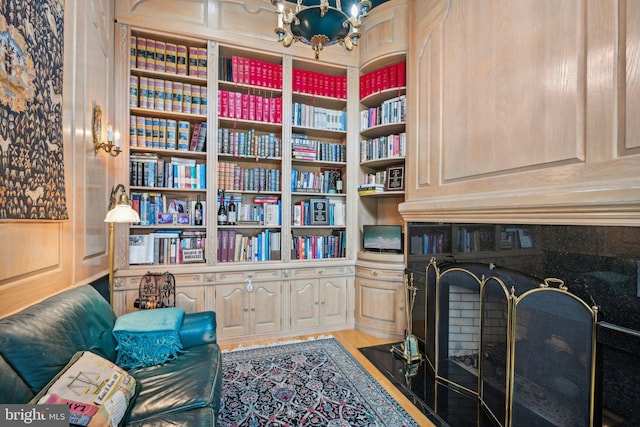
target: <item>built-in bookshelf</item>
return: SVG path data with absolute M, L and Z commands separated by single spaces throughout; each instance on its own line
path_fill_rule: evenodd
M 207 83 L 208 63 L 207 41 L 188 38 L 170 37 L 165 34 L 133 30 L 130 35 L 129 80 L 129 187 L 132 206 L 140 215 L 141 223 L 130 226 L 129 241 L 129 264 L 176 264 L 205 262 L 206 234 L 206 215 L 195 215 L 196 204 L 206 210 L 207 178 L 207 136 L 208 90 Z
M 314 260 L 346 260 L 349 256 L 348 221 L 347 155 L 357 159 L 355 150 L 348 150 L 348 131 L 358 124 L 348 122 L 348 105 L 352 105 L 352 122 L 356 108 L 347 100 L 348 66 L 328 64 L 207 40 L 202 40 L 128 27 L 130 35 L 131 56 L 127 67 L 129 140 L 128 153 L 129 189 L 133 207 L 141 214 L 142 222 L 129 226 L 129 265 L 199 264 L 225 266 L 233 264 L 298 262 Z M 202 222 L 196 222 L 194 213 L 196 202 L 202 205 Z
M 358 170 L 359 230 L 363 225 L 378 224 L 404 224 L 397 208 L 404 200 L 405 189 L 406 121 L 406 56 L 402 51 L 382 57 L 362 66 L 360 70 L 359 103 L 360 118 L 359 123 L 359 166 Z
M 347 229 L 346 224 L 347 200 L 346 194 L 347 148 L 347 77 L 345 67 L 320 67 L 316 64 L 294 59 L 292 72 L 291 163 L 290 189 L 291 193 L 291 260 L 342 258 L 346 256 Z
M 360 101 L 361 105 L 360 120 L 360 165 L 361 171 L 359 193 L 361 197 L 404 196 L 404 163 L 406 152 L 406 134 L 405 130 L 406 112 L 406 67 L 403 55 L 391 59 L 398 62 L 387 63 L 390 59 L 386 57 L 382 64 L 374 63 L 369 67 L 377 67 L 370 71 L 364 71 L 360 77 Z M 400 180 L 391 180 L 397 176 Z
M 258 52 L 239 49 L 227 46 L 219 46 L 218 81 L 217 170 L 217 202 L 214 207 L 219 211 L 222 204 L 226 216 L 221 220 L 219 216 L 216 226 L 217 253 L 216 258 L 217 263 L 282 261 L 282 149 L 283 145 L 282 136 L 282 92 L 283 84 L 282 55 L 265 55 Z

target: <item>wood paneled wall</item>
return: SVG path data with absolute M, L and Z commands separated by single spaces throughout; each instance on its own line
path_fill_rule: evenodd
M 113 2 L 109 0 L 66 0 L 64 6 L 64 44 L 63 132 L 66 191 L 70 220 L 62 222 L 6 222 L 0 224 L 0 296 L 0 317 L 72 286 L 88 283 L 105 274 L 107 266 L 107 228 L 103 220 L 107 209 L 109 192 L 116 160 L 103 152 L 94 154 L 92 139 L 92 111 L 95 104 L 100 105 L 103 112 L 103 139 L 106 139 L 106 125 L 113 120 L 113 51 Z
M 614 225 L 640 225 L 640 135 L 638 127 L 640 75 L 639 49 L 640 3 L 626 0 L 607 2 L 596 0 L 525 0 L 513 1 L 413 0 L 410 18 L 407 95 L 409 108 L 407 168 L 408 184 L 406 202 L 399 209 L 408 221 L 509 222 Z

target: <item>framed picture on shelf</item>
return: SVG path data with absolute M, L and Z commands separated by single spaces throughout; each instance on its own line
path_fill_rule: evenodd
M 158 216 L 157 221 L 158 225 L 172 225 L 176 223 L 176 214 L 172 213 L 158 213 Z
M 325 197 L 320 199 L 310 199 L 310 225 L 328 225 L 329 221 L 328 214 L 329 216 L 329 201 Z
M 386 180 L 385 191 L 404 191 L 404 171 L 405 169 L 403 165 L 397 166 L 391 166 L 387 167 L 386 172 Z

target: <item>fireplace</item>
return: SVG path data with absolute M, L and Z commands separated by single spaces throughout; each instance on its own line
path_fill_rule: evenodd
M 407 225 L 407 272 L 413 275 L 418 294 L 413 313 L 412 329 L 426 360 L 418 366 L 409 366 L 389 354 L 389 345 L 362 349 L 364 354 L 438 426 L 490 426 L 503 425 L 501 420 L 513 421 L 513 425 L 523 425 L 520 418 L 535 409 L 534 405 L 519 405 L 530 393 L 534 398 L 543 399 L 541 405 L 549 405 L 554 392 L 562 403 L 574 401 L 577 391 L 589 387 L 579 381 L 588 363 L 595 363 L 593 394 L 593 425 L 616 426 L 640 426 L 640 315 L 640 227 L 623 226 L 463 224 L 415 222 Z M 548 310 L 554 306 L 542 298 L 538 301 L 522 298 L 515 307 L 516 323 L 513 346 L 505 344 L 502 333 L 509 318 L 509 299 L 504 300 L 505 289 L 495 281 L 487 282 L 483 301 L 480 292 L 483 277 L 488 278 L 499 273 L 510 296 L 512 287 L 514 298 L 548 294 L 535 291 L 546 278 L 560 278 L 568 290 L 561 289 L 559 280 L 548 282 L 549 296 L 571 295 L 570 309 Z M 444 272 L 463 264 L 476 271 L 476 279 L 462 281 L 452 271 L 445 281 L 446 291 L 440 292 L 440 305 L 449 308 L 467 307 L 468 313 L 455 320 L 436 311 L 434 295 L 427 299 L 427 273 L 433 257 Z M 513 351 L 514 374 L 547 379 L 542 385 L 548 391 L 513 384 L 511 402 L 513 406 L 508 414 L 509 376 L 503 368 L 509 351 Z M 472 235 L 486 236 L 486 229 L 494 229 L 493 242 L 477 251 L 459 251 L 461 227 Z M 505 249 L 510 243 L 502 241 L 503 230 L 521 230 L 532 236 L 532 246 L 522 250 Z M 415 253 L 411 239 L 417 235 L 438 238 L 435 252 Z M 590 332 L 589 309 L 598 307 L 598 319 L 595 325 L 595 356 L 587 363 Z M 443 324 L 441 341 L 447 342 L 436 347 L 431 339 L 437 324 Z M 575 325 L 581 332 L 577 335 L 556 328 Z M 477 317 L 484 303 L 484 325 Z M 576 410 L 582 414 L 589 412 L 581 402 Z M 552 420 L 546 425 L 563 425 L 564 420 Z M 480 347 L 481 326 L 484 328 L 484 342 Z M 542 308 L 536 308 L 534 303 L 542 302 Z M 522 362 L 531 362 L 525 370 Z M 564 414 L 570 409 L 559 408 Z
M 435 312 L 435 325 L 427 325 L 427 333 L 424 337 L 426 361 L 434 373 L 436 380 L 476 398 L 481 409 L 497 426 L 562 426 L 593 425 L 595 377 L 595 330 L 596 312 L 578 298 L 569 293 L 563 283 L 556 279 L 541 280 L 491 264 L 446 262 L 438 264 L 433 257 L 427 268 L 426 289 L 427 310 Z

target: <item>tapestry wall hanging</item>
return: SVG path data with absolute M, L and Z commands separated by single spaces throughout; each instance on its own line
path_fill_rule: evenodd
M 63 28 L 64 24 L 64 0 L 0 0 L 0 212 L 0 219 L 41 220 L 68 220 L 65 191 L 62 130 L 62 99 L 64 48 Z

